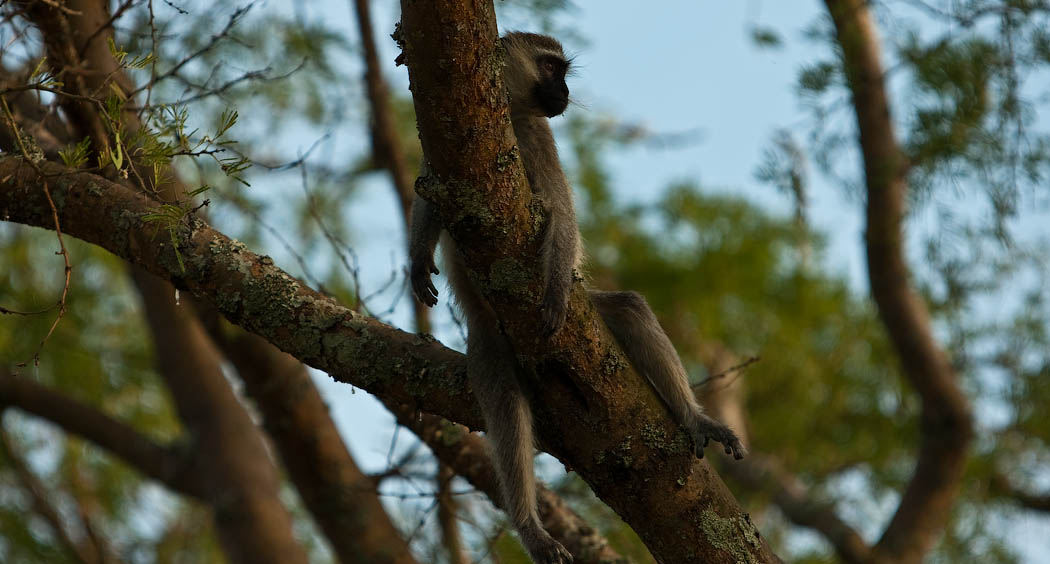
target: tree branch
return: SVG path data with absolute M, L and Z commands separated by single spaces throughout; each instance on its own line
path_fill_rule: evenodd
M 142 218 L 157 211 L 157 204 L 145 196 L 95 175 L 72 171 L 45 161 L 40 167 L 49 178 L 63 228 L 73 236 L 98 245 L 210 303 L 230 321 L 260 335 L 303 362 L 328 373 L 336 380 L 359 387 L 379 396 L 451 418 L 477 429 L 485 427 L 466 384 L 464 357 L 429 338 L 402 332 L 341 306 L 277 268 L 269 257 L 255 255 L 242 244 L 217 232 L 196 218 L 177 229 L 178 246 L 186 269 L 182 270 L 168 238 L 155 236 L 158 228 Z M 41 190 L 43 179 L 18 158 L 0 157 L 0 219 L 49 228 L 52 220 Z
M 108 451 L 147 476 L 161 482 L 174 491 L 199 499 L 205 494 L 202 485 L 188 470 L 188 458 L 179 447 L 162 447 L 127 425 L 112 418 L 89 406 L 27 379 L 7 373 L 0 374 L 0 405 L 12 406 L 56 424 L 67 432 L 85 439 Z
M 255 332 L 301 360 L 380 397 L 452 419 L 477 429 L 485 427 L 465 383 L 464 357 L 430 339 L 401 332 L 342 307 L 291 278 L 265 257 L 258 256 L 195 219 L 177 229 L 176 237 L 186 270 L 182 270 L 167 239 L 153 237 L 156 228 L 141 218 L 156 210 L 156 204 L 142 195 L 91 174 L 68 171 L 49 162 L 40 167 L 49 176 L 62 225 L 69 234 L 100 245 L 210 302 L 231 321 Z M 662 404 L 639 378 L 617 379 L 617 367 L 627 366 L 617 352 L 609 351 L 602 368 L 593 368 L 592 396 L 568 386 L 564 366 L 559 369 L 557 401 L 539 405 L 543 415 L 536 420 L 542 441 L 571 461 L 598 493 L 651 543 L 673 555 L 670 562 L 691 549 L 698 556 L 711 553 L 713 562 L 732 561 L 746 550 L 735 543 L 747 543 L 761 554 L 770 554 L 763 540 L 706 463 L 693 459 L 687 436 L 671 422 Z M 17 158 L 0 158 L 0 218 L 47 228 L 50 224 L 40 187 L 43 179 Z M 684 533 L 669 523 L 697 523 Z
M 883 323 L 901 361 L 902 371 L 921 397 L 920 447 L 915 471 L 894 516 L 874 550 L 875 561 L 917 563 L 928 553 L 950 518 L 950 510 L 958 493 L 973 433 L 971 411 L 946 353 L 939 347 L 932 334 L 927 308 L 910 284 L 910 273 L 903 252 L 907 162 L 895 138 L 878 39 L 866 0 L 824 0 L 833 21 L 856 114 L 867 187 L 867 222 L 866 237 L 868 272 L 873 297 Z

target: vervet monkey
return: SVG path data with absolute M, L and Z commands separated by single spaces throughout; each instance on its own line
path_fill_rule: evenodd
M 510 97 L 511 120 L 530 188 L 549 214 L 541 252 L 545 289 L 542 313 L 543 330 L 549 337 L 563 326 L 575 268 L 579 268 L 582 254 L 571 189 L 560 164 L 548 118 L 560 115 L 568 107 L 569 92 L 564 78 L 570 65 L 558 40 L 542 35 L 514 32 L 502 37 L 506 63 L 504 78 Z M 500 480 L 506 510 L 533 560 L 538 564 L 566 564 L 572 561 L 570 554 L 542 528 L 537 513 L 533 466 L 534 445 L 531 412 L 518 377 L 520 370 L 511 343 L 501 332 L 498 316 L 470 280 L 463 259 L 447 233 L 441 238 L 450 282 L 468 327 L 467 358 L 470 385 L 482 408 Z M 740 460 L 746 451 L 730 429 L 704 414 L 689 386 L 687 374 L 675 350 L 642 296 L 634 292 L 591 291 L 589 297 L 634 368 L 650 381 L 678 423 L 690 433 L 696 455 L 701 458 L 709 439 L 722 443 L 727 453 Z M 437 292 L 429 275 L 439 273 L 434 263 L 434 250 L 443 229 L 432 205 L 417 196 L 414 203 L 410 245 L 410 275 L 415 297 L 430 307 L 437 303 Z

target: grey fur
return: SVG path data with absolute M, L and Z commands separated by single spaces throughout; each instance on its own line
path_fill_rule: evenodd
M 531 412 L 518 379 L 519 368 L 510 342 L 501 334 L 496 314 L 470 280 L 461 255 L 447 234 L 440 236 L 450 283 L 468 326 L 468 374 L 473 391 L 481 404 L 502 488 L 504 507 L 532 558 L 538 564 L 567 564 L 573 561 L 569 553 L 542 528 L 537 513 L 532 459 L 534 448 Z M 511 33 L 502 38 L 506 53 L 505 81 L 510 95 L 512 123 L 529 184 L 548 214 L 542 253 L 546 293 L 543 300 L 544 332 L 551 336 L 563 326 L 575 268 L 579 267 L 582 255 L 571 190 L 561 166 L 548 120 L 552 101 L 537 100 L 536 86 L 546 75 L 538 66 L 539 57 L 556 57 L 567 64 L 560 44 L 552 38 L 535 34 Z M 588 292 L 591 300 L 636 370 L 647 377 L 678 423 L 687 428 L 699 457 L 710 439 L 723 443 L 725 450 L 740 459 L 745 451 L 730 429 L 703 414 L 689 387 L 687 375 L 674 348 L 642 296 L 634 292 Z M 442 227 L 432 206 L 417 196 L 413 208 L 413 221 L 410 239 L 411 280 L 416 298 L 430 307 L 436 303 L 437 292 L 429 277 L 437 271 L 432 258 Z M 553 90 L 556 106 L 562 103 L 560 91 L 567 96 L 562 69 L 557 78 L 562 83 Z

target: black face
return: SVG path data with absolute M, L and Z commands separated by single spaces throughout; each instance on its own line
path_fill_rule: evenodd
M 565 74 L 569 64 L 563 59 L 550 55 L 545 55 L 537 58 L 540 80 L 533 91 L 539 107 L 547 117 L 553 117 L 561 114 L 567 108 L 569 91 L 565 81 Z

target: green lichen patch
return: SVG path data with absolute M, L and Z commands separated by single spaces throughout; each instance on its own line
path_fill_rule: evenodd
M 504 171 L 511 166 L 520 159 L 520 152 L 517 145 L 511 147 L 511 149 L 504 153 L 499 154 L 497 161 L 497 168 L 500 172 Z
M 607 376 L 615 376 L 628 368 L 628 362 L 616 351 L 611 347 L 607 349 L 601 361 L 601 372 Z
M 738 564 L 756 564 L 760 561 L 753 553 L 760 545 L 760 537 L 756 527 L 747 516 L 735 517 L 722 517 L 712 510 L 708 509 L 702 512 L 700 519 L 700 526 L 703 533 L 711 545 L 732 555 Z
M 517 297 L 525 301 L 534 302 L 539 298 L 530 291 L 531 273 L 520 261 L 511 257 L 505 257 L 493 261 L 489 268 L 488 286 L 491 290 Z
M 652 423 L 645 423 L 641 432 L 642 442 L 651 449 L 663 451 L 668 445 L 667 434 L 663 427 Z

